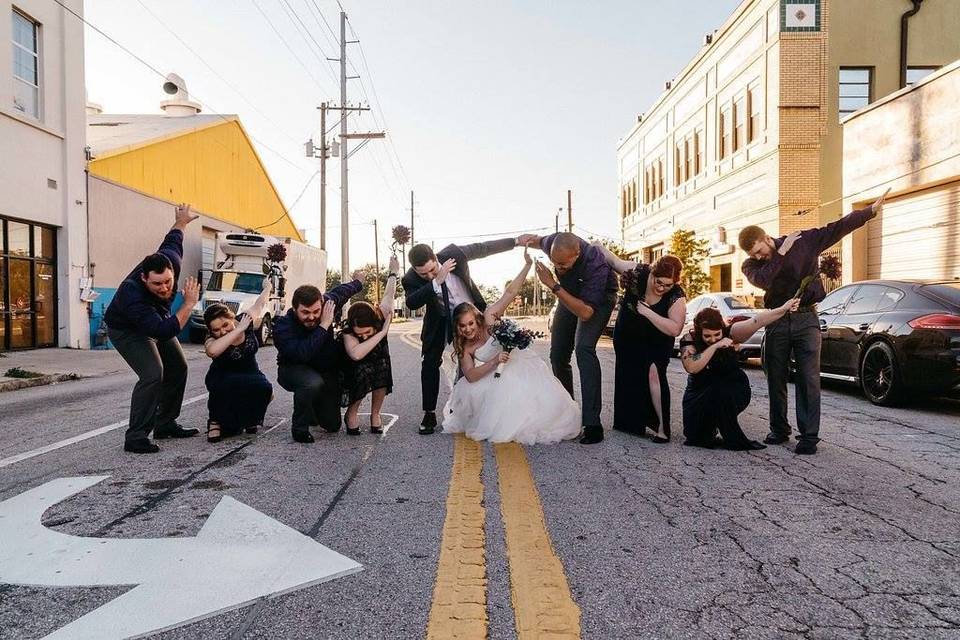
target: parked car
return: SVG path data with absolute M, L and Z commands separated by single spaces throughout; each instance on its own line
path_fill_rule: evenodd
M 874 404 L 889 406 L 920 394 L 942 394 L 960 387 L 960 281 L 870 280 L 843 286 L 831 292 L 818 306 L 822 344 L 820 369 L 821 377 L 857 383 L 867 398 Z
M 687 311 L 685 325 L 682 333 L 675 341 L 675 351 L 679 352 L 679 345 L 680 339 L 693 328 L 693 319 L 701 309 L 712 307 L 718 310 L 727 324 L 750 318 L 757 314 L 760 310 L 755 307 L 750 297 L 730 292 L 712 292 L 698 296 L 687 302 Z M 762 327 L 742 345 L 739 352 L 740 359 L 744 360 L 751 357 L 760 357 L 764 332 Z

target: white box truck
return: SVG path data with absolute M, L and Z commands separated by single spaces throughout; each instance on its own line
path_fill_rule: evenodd
M 192 312 L 188 326 L 191 342 L 202 342 L 207 333 L 202 314 L 213 303 L 224 303 L 236 314 L 247 313 L 265 286 L 272 285 L 273 293 L 262 314 L 252 320 L 260 344 L 266 344 L 271 340 L 273 319 L 286 312 L 290 305 L 293 291 L 302 284 L 312 284 L 324 291 L 326 278 L 326 251 L 289 238 L 282 238 L 247 231 L 243 232 L 220 232 L 216 236 L 214 268 L 200 299 Z M 271 246 L 280 244 L 284 247 L 286 256 L 282 262 L 272 261 L 269 256 Z

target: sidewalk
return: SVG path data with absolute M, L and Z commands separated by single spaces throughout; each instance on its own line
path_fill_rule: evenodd
M 102 377 L 130 370 L 116 350 L 83 350 L 63 348 L 46 348 L 22 351 L 2 352 L 0 359 L 0 392 L 8 391 L 89 377 Z M 185 355 L 188 362 L 204 357 L 199 345 L 183 345 Z M 41 375 L 34 377 L 9 377 L 5 374 L 12 368 Z

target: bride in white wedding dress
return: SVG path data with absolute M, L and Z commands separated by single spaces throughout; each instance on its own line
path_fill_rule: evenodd
M 519 292 L 533 261 L 524 251 L 525 267 L 507 287 L 502 297 L 482 313 L 470 303 L 462 303 L 454 309 L 454 351 L 463 375 L 456 383 L 443 412 L 443 430 L 447 433 L 461 432 L 473 440 L 488 440 L 492 442 L 518 442 L 524 444 L 553 443 L 577 437 L 581 430 L 580 409 L 553 374 L 546 362 L 530 348 L 506 353 L 488 331 Z M 499 363 L 503 363 L 501 377 L 495 377 L 495 371 Z

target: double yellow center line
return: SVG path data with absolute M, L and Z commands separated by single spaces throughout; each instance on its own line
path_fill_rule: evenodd
M 525 453 L 519 443 L 494 444 L 497 463 L 502 515 L 510 570 L 511 592 L 517 635 L 522 640 L 544 637 L 563 639 L 580 638 L 580 611 L 571 594 L 561 562 L 554 550 L 545 525 L 543 510 Z M 454 458 L 434 594 L 427 632 L 428 639 L 482 639 L 487 637 L 486 582 L 483 489 L 481 478 L 484 446 L 457 433 L 455 437 Z

